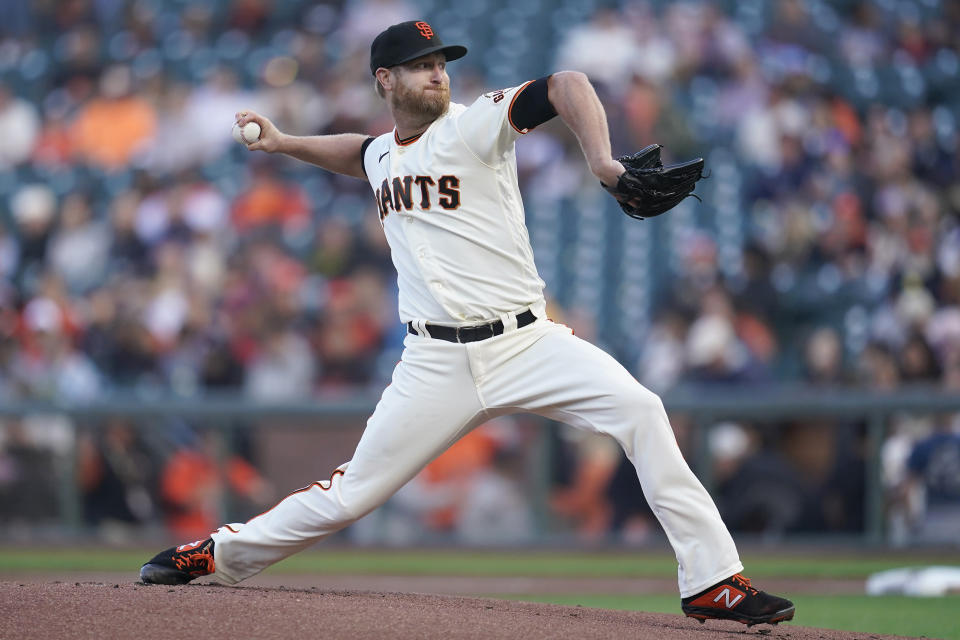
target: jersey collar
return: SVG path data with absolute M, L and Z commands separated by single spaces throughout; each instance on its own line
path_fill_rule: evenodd
M 398 131 L 394 128 L 394 137 L 395 143 L 399 146 L 406 146 L 411 144 L 415 142 L 422 136 L 424 132 L 402 139 L 399 138 Z
M 423 135 L 438 123 L 447 118 L 451 117 L 455 107 L 459 107 L 458 103 L 451 102 L 447 112 L 436 119 L 421 133 L 407 138 L 401 139 L 396 128 L 394 128 L 394 141 L 399 146 L 407 146 L 414 143 Z

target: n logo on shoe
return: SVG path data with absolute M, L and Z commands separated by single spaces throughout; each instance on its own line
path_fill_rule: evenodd
M 701 595 L 687 605 L 708 609 L 733 609 L 744 602 L 747 594 L 730 585 L 720 585 L 715 588 Z
M 205 541 L 201 539 L 190 543 L 178 546 L 176 550 L 177 552 L 181 552 L 189 550 L 196 548 L 201 545 L 201 543 Z
M 725 587 L 713 600 L 714 603 L 718 603 L 722 599 L 724 599 L 726 608 L 733 608 L 744 596 L 744 594 L 740 592 L 735 592 L 738 594 L 731 600 L 732 591 L 730 587 Z

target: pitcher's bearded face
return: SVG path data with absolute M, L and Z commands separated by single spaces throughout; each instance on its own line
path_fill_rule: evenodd
M 450 96 L 448 87 L 428 87 L 424 88 L 408 87 L 401 80 L 392 94 L 391 99 L 394 108 L 410 113 L 421 113 L 431 119 L 436 119 L 445 114 L 449 106 Z
M 450 102 L 449 78 L 445 70 L 445 58 L 438 54 L 432 54 L 400 66 L 396 73 L 397 81 L 390 97 L 394 109 L 413 114 L 420 114 L 433 121 L 446 113 Z

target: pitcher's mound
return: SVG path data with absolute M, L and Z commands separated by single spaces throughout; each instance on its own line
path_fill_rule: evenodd
M 681 616 L 437 595 L 254 587 L 222 587 L 214 585 L 161 586 L 125 583 L 81 582 L 26 583 L 4 582 L 0 584 L 0 639 L 129 638 L 144 640 L 203 638 L 259 640 L 314 638 L 351 640 L 496 639 L 525 640 L 568 640 L 609 639 L 668 640 L 760 637 L 820 640 L 895 637 L 808 628 L 788 624 L 747 627 L 736 623 L 711 621 L 703 624 Z

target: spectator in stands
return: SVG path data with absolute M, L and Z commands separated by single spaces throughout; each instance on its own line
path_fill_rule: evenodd
M 619 464 L 620 453 L 615 442 L 605 435 L 585 433 L 557 426 L 561 431 L 561 440 L 557 443 L 569 450 L 568 457 L 572 458 L 572 465 L 566 465 L 572 470 L 567 478 L 551 491 L 550 507 L 576 534 L 583 541 L 596 543 L 602 541 L 610 529 L 613 519 L 613 506 L 608 495 L 608 489 Z
M 81 160 L 109 171 L 125 169 L 141 154 L 145 152 L 147 145 L 156 132 L 156 111 L 152 105 L 136 93 L 130 67 L 122 65 L 116 65 L 106 68 L 100 78 L 99 94 L 83 107 L 73 125 L 74 151 Z
M 46 259 L 49 241 L 52 232 L 56 210 L 56 198 L 51 189 L 41 184 L 31 184 L 20 187 L 11 198 L 10 206 L 18 231 L 19 257 L 17 273 L 15 277 L 17 285 L 26 292 L 32 292 L 36 286 Z
M 265 322 L 258 340 L 259 346 L 247 365 L 244 391 L 249 397 L 260 400 L 270 400 L 299 399 L 309 397 L 313 388 L 315 373 L 315 365 L 309 344 L 306 339 L 291 326 L 286 326 L 280 319 Z
M 255 168 L 249 186 L 234 201 L 231 213 L 232 225 L 241 233 L 272 228 L 279 229 L 285 227 L 296 228 L 304 226 L 309 214 L 307 199 L 303 191 L 297 184 L 285 182 L 276 175 L 272 163 L 258 163 Z
M 61 207 L 60 222 L 56 231 L 50 240 L 48 261 L 54 273 L 63 279 L 68 291 L 74 294 L 84 294 L 102 282 L 106 275 L 109 241 L 109 234 L 106 225 L 101 221 L 94 219 L 90 201 L 86 194 L 75 192 L 65 197 Z
M 682 312 L 677 309 L 670 308 L 663 311 L 645 336 L 640 361 L 637 367 L 638 380 L 645 386 L 658 393 L 667 391 L 679 381 L 685 370 L 685 343 L 689 322 Z
M 190 139 L 191 143 L 181 143 L 180 167 L 217 162 L 232 148 L 233 141 L 229 130 L 238 104 L 257 106 L 265 102 L 261 91 L 253 92 L 242 86 L 237 70 L 228 65 L 220 65 L 215 68 L 201 84 L 191 87 L 184 106 L 185 130 L 182 135 Z M 222 126 L 214 125 L 222 122 L 227 123 Z
M 57 474 L 58 470 L 56 451 L 35 439 L 36 431 L 50 425 L 32 425 L 26 421 L 10 420 L 0 424 L 0 511 L 5 515 L 0 527 L 23 527 L 30 524 L 52 523 L 58 514 Z
M 515 544 L 528 540 L 532 531 L 530 510 L 518 484 L 516 456 L 522 457 L 517 451 L 517 426 L 509 419 L 499 419 L 475 428 L 432 462 L 388 502 L 385 528 L 396 532 L 403 540 L 422 541 L 430 536 L 452 535 L 459 541 L 476 544 Z
M 109 425 L 94 433 L 80 435 L 77 445 L 77 470 L 78 482 L 82 495 L 84 520 L 88 524 L 99 528 L 104 535 L 126 538 L 135 533 L 134 525 L 148 523 L 154 515 L 155 507 L 152 492 L 157 471 L 156 463 L 133 425 L 121 419 L 112 419 Z
M 90 400 L 99 393 L 101 384 L 99 374 L 87 355 L 75 348 L 70 335 L 71 327 L 62 309 L 53 299 L 46 297 L 35 297 L 25 307 L 23 313 L 24 337 L 24 348 L 19 352 L 14 367 L 15 374 L 30 396 L 51 399 L 79 401 Z
M 6 226 L 0 225 L 0 282 L 6 284 L 13 280 L 17 270 L 20 254 L 19 244 L 15 236 L 7 230 Z M 5 285 L 3 293 L 5 298 L 11 294 L 11 290 Z
M 899 353 L 900 374 L 904 384 L 915 384 L 940 379 L 942 374 L 940 365 L 934 353 L 923 336 L 918 333 L 911 333 Z
M 907 495 L 914 495 L 918 497 L 910 534 L 910 540 L 927 544 L 960 544 L 956 534 L 960 527 L 960 429 L 958 415 L 938 416 L 931 434 L 915 443 L 906 461 L 905 487 L 901 490 Z M 954 391 L 960 388 L 960 367 L 956 361 L 949 363 L 945 383 L 946 389 Z
M 8 169 L 20 165 L 29 159 L 40 130 L 41 122 L 38 111 L 35 105 L 24 99 L 13 95 L 8 86 L 0 84 L 0 130 L 5 132 L 3 145 L 0 145 L 0 169 Z
M 843 352 L 843 348 L 840 336 L 836 330 L 830 327 L 820 327 L 812 332 L 805 342 L 803 367 L 805 381 L 814 386 L 825 389 L 831 389 L 845 386 Z
M 776 434 L 770 431 L 739 433 L 740 425 L 725 425 L 713 434 L 715 455 L 719 455 L 717 488 L 718 504 L 721 514 L 732 530 L 762 534 L 765 538 L 777 540 L 788 532 L 808 528 L 813 499 L 812 487 L 790 462 L 775 444 Z
M 74 138 L 71 132 L 71 119 L 78 104 L 67 88 L 60 88 L 50 93 L 43 102 L 43 118 L 40 130 L 34 144 L 31 157 L 31 164 L 43 168 L 59 168 L 71 166 L 75 160 L 74 147 Z M 82 81 L 73 81 L 75 85 L 82 84 Z
M 136 228 L 139 205 L 141 201 L 140 194 L 137 190 L 127 190 L 116 195 L 109 204 L 108 214 L 110 226 L 110 246 L 108 252 L 109 268 L 110 274 L 123 274 L 141 276 L 145 275 L 149 268 L 150 258 L 149 248 L 139 235 Z
M 381 316 L 371 308 L 362 285 L 370 280 L 359 276 L 351 278 L 340 278 L 329 283 L 327 304 L 318 324 L 315 340 L 316 351 L 322 363 L 321 384 L 328 386 L 362 385 L 371 379 L 382 342 Z M 371 291 L 375 299 L 383 300 L 378 291 Z
M 624 79 L 632 77 L 634 65 L 641 59 L 633 31 L 621 18 L 617 12 L 609 9 L 604 9 L 597 12 L 588 23 L 573 28 L 558 48 L 557 59 L 554 67 L 580 71 L 588 75 L 591 80 L 602 85 L 609 91 L 614 91 L 622 85 Z
M 165 520 L 171 535 L 185 539 L 206 535 L 224 517 L 249 517 L 255 514 L 255 509 L 261 509 L 272 498 L 272 489 L 251 464 L 238 455 L 228 455 L 223 464 L 218 463 L 219 440 L 213 432 L 203 432 L 188 446 L 181 446 L 166 462 L 160 474 L 160 494 L 164 502 Z M 229 494 L 242 501 L 238 509 L 240 516 L 221 514 Z

